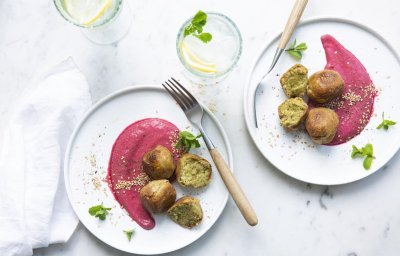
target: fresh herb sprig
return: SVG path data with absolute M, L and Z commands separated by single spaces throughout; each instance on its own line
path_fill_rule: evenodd
M 187 131 L 180 131 L 177 143 L 175 144 L 175 148 L 182 150 L 185 152 L 189 152 L 190 149 L 195 148 L 199 148 L 200 146 L 200 144 L 198 140 L 202 135 L 200 134 L 196 136 L 191 133 Z
M 98 205 L 90 207 L 88 211 L 90 215 L 100 219 L 101 220 L 105 220 L 106 218 L 106 216 L 111 209 L 112 208 L 107 208 L 103 206 L 103 204 L 99 205 Z
M 396 122 L 391 120 L 388 120 L 384 118 L 384 113 L 382 113 L 382 121 L 377 127 L 377 129 L 381 129 L 382 127 L 386 130 L 388 130 L 390 126 L 392 126 L 396 124 Z
M 126 234 L 128 241 L 131 241 L 131 239 L 135 231 L 136 230 L 132 229 L 130 230 L 124 230 L 122 231 Z
M 185 27 L 184 32 L 184 37 L 191 35 L 196 37 L 202 41 L 202 42 L 207 43 L 212 40 L 212 36 L 211 34 L 207 32 L 203 32 L 203 27 L 206 25 L 207 21 L 207 15 L 204 11 L 199 10 L 192 19 L 190 23 Z
M 353 145 L 352 147 L 352 151 L 351 156 L 353 158 L 360 157 L 364 157 L 363 165 L 364 169 L 369 170 L 371 166 L 373 159 L 375 158 L 373 154 L 373 148 L 372 144 L 369 143 L 360 149 Z
M 297 60 L 301 60 L 304 51 L 307 50 L 307 46 L 305 42 L 299 43 L 301 44 L 296 45 L 296 38 L 289 47 L 285 50 L 286 52 Z

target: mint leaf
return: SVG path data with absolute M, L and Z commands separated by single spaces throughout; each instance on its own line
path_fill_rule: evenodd
M 204 12 L 200 10 L 194 15 L 194 16 L 191 22 L 193 24 L 198 24 L 204 26 L 206 24 L 207 18 L 207 14 Z
M 373 148 L 372 144 L 369 143 L 365 145 L 362 149 L 362 151 L 361 149 L 363 155 L 366 156 L 371 156 L 372 158 L 373 154 Z
M 303 51 L 307 50 L 307 46 L 306 43 L 302 42 L 304 43 L 301 43 L 295 47 L 295 50 L 299 51 Z
M 189 140 L 193 140 L 197 137 L 195 136 L 191 133 L 187 131 L 181 131 L 179 134 L 180 137 L 184 137 Z
M 288 54 L 295 58 L 297 60 L 301 60 L 302 56 L 301 52 L 294 50 L 288 50 L 288 52 L 287 50 Z
M 194 35 L 198 38 L 203 42 L 206 43 L 208 43 L 210 40 L 211 42 L 212 36 L 210 33 L 202 33 L 199 35 Z
M 129 230 L 123 230 L 123 231 L 126 235 L 128 239 L 128 241 L 131 241 L 132 235 L 134 234 L 135 230 L 133 229 Z
M 352 150 L 351 157 L 354 158 L 359 155 L 362 155 L 362 153 L 357 147 L 353 145 L 352 148 Z
M 388 120 L 384 118 L 384 113 L 382 113 L 382 119 L 383 119 L 381 123 L 381 125 L 380 123 L 377 127 L 377 129 L 381 129 L 382 127 L 386 130 L 388 130 L 390 126 L 392 126 L 396 124 L 396 122 L 391 120 Z
M 90 207 L 88 211 L 90 215 L 96 217 L 94 218 L 99 218 L 101 220 L 105 220 L 106 218 L 106 216 L 111 209 L 112 208 L 107 208 L 103 206 L 103 204 L 99 205 L 98 205 Z
M 382 121 L 383 127 L 385 130 L 388 130 L 390 126 L 392 126 L 396 124 L 396 122 L 389 120 L 384 120 Z
M 192 35 L 196 37 L 202 41 L 202 42 L 207 43 L 212 40 L 212 35 L 209 33 L 203 33 L 203 27 L 206 25 L 207 21 L 207 15 L 204 11 L 199 10 L 194 16 L 189 24 L 185 27 L 184 32 L 184 37 L 189 36 L 187 35 Z
M 175 148 L 179 149 L 185 152 L 189 152 L 190 149 L 195 148 L 199 148 L 200 146 L 200 144 L 198 140 L 202 135 L 200 134 L 196 136 L 191 133 L 187 131 L 180 131 L 177 143 L 175 144 Z
M 386 125 L 395 125 L 396 123 L 396 122 L 389 120 L 384 120 Z
M 95 216 L 97 212 L 101 210 L 102 209 L 102 205 L 96 205 L 98 206 L 94 206 L 90 208 L 89 209 L 89 214 L 93 216 Z
M 307 44 L 303 42 L 297 45 L 296 44 L 296 38 L 285 51 L 289 53 L 288 54 L 295 58 L 297 60 L 301 60 L 303 52 L 308 49 Z
M 196 140 L 192 142 L 191 147 L 194 148 L 199 148 L 200 146 L 200 144 L 198 140 Z
M 368 156 L 364 159 L 363 163 L 363 167 L 367 170 L 369 170 L 371 166 L 373 159 L 373 157 L 369 156 Z
M 369 143 L 360 149 L 353 145 L 352 148 L 351 158 L 359 157 L 363 157 L 364 158 L 363 165 L 364 169 L 369 170 L 371 166 L 372 162 L 375 157 L 373 155 L 373 148 L 372 144 Z
M 189 35 L 194 32 L 193 26 L 189 25 L 190 26 L 185 27 L 184 32 L 184 37 L 188 36 Z

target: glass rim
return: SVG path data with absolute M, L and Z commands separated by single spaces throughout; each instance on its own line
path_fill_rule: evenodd
M 234 69 L 235 66 L 238 62 L 242 53 L 243 43 L 242 37 L 240 32 L 236 24 L 227 16 L 221 13 L 215 12 L 204 12 L 208 15 L 214 15 L 219 17 L 226 21 L 233 29 L 236 34 L 239 41 L 239 48 L 236 55 L 234 60 L 230 66 L 224 72 L 209 74 L 202 72 L 196 70 L 190 67 L 185 61 L 183 57 L 179 46 L 182 41 L 183 37 L 182 38 L 183 32 L 185 27 L 190 23 L 194 16 L 187 19 L 180 28 L 176 40 L 176 48 L 179 60 L 185 68 L 188 71 L 194 75 L 204 78 L 218 78 L 225 75 Z
M 124 0 L 116 0 L 117 2 L 117 7 L 116 7 L 114 12 L 113 13 L 109 18 L 98 24 L 94 25 L 83 25 L 79 23 L 78 23 L 63 9 L 56 3 L 60 1 L 58 0 L 53 0 L 53 2 L 57 10 L 60 14 L 67 22 L 72 23 L 72 24 L 82 28 L 97 28 L 106 24 L 113 20 L 117 15 L 120 12 L 123 1 Z

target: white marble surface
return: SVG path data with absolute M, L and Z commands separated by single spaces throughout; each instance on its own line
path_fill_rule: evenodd
M 175 50 L 175 38 L 178 28 L 185 19 L 199 9 L 216 11 L 224 13 L 233 19 L 241 30 L 244 40 L 244 51 L 237 69 L 221 84 L 200 89 L 193 85 L 194 89 L 205 103 L 214 106 L 232 142 L 236 174 L 259 216 L 259 225 L 254 228 L 247 226 L 231 200 L 217 223 L 207 234 L 193 244 L 170 255 L 318 255 L 337 256 L 400 255 L 400 171 L 399 153 L 379 172 L 361 181 L 351 184 L 329 187 L 306 184 L 288 177 L 272 167 L 255 148 L 246 130 L 242 112 L 242 92 L 249 66 L 261 46 L 282 28 L 288 15 L 288 6 L 292 6 L 292 0 L 215 1 L 211 0 L 175 0 L 163 1 L 129 0 L 132 9 L 133 25 L 129 35 L 117 45 L 103 46 L 94 45 L 85 39 L 77 28 L 63 20 L 54 8 L 52 1 L 1 0 L 0 8 L 0 132 L 7 121 L 13 106 L 35 72 L 49 63 L 54 63 L 67 56 L 72 56 L 90 83 L 93 99 L 97 100 L 116 90 L 132 84 L 157 84 L 173 74 L 184 80 Z M 400 3 L 396 0 L 367 1 L 363 0 L 310 0 L 303 17 L 330 16 L 350 18 L 368 25 L 381 33 L 400 53 Z M 34 251 L 34 255 L 127 255 L 104 244 L 80 225 L 68 243 Z

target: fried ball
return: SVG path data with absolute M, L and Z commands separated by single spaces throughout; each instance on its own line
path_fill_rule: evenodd
M 143 206 L 149 211 L 153 213 L 159 213 L 164 212 L 170 208 L 174 203 L 176 199 L 176 191 L 169 181 L 165 179 L 161 180 L 155 180 L 148 183 L 148 184 L 141 188 L 140 193 L 140 198 Z
M 199 156 L 189 153 L 185 153 L 178 161 L 176 172 L 177 181 L 181 186 L 185 187 L 189 187 L 198 188 L 206 186 L 209 182 L 211 177 L 212 169 L 211 164 L 205 159 Z
M 342 93 L 344 85 L 344 81 L 338 72 L 331 70 L 323 70 L 315 73 L 309 78 L 309 83 L 307 89 L 307 96 L 311 99 L 319 103 L 325 103 L 330 101 L 338 96 Z
M 191 228 L 199 225 L 203 218 L 203 212 L 200 204 L 198 199 L 188 196 L 184 196 L 175 202 L 175 203 L 168 211 L 168 216 L 176 223 L 183 227 L 187 228 Z
M 285 93 L 289 98 L 296 97 L 300 97 L 304 95 L 306 91 L 308 82 L 308 69 L 304 66 L 300 64 L 297 64 L 293 66 L 283 74 L 280 80 L 281 85 Z
M 280 124 L 286 129 L 290 131 L 296 130 L 300 125 L 301 123 L 305 118 L 307 113 L 308 107 L 308 105 L 304 102 L 302 98 L 298 97 L 294 98 L 293 98 L 285 100 L 278 108 L 278 113 L 280 120 Z
M 174 159 L 172 154 L 165 146 L 158 145 L 153 149 L 143 155 L 142 162 L 143 170 L 150 178 L 155 179 L 166 179 L 170 178 L 173 174 L 175 170 L 176 166 L 175 167 Z
M 314 108 L 309 111 L 305 124 L 306 129 L 313 142 L 317 144 L 327 144 L 331 142 L 336 134 L 339 123 L 339 118 L 335 111 L 331 110 L 331 109 L 319 107 L 320 108 Z

